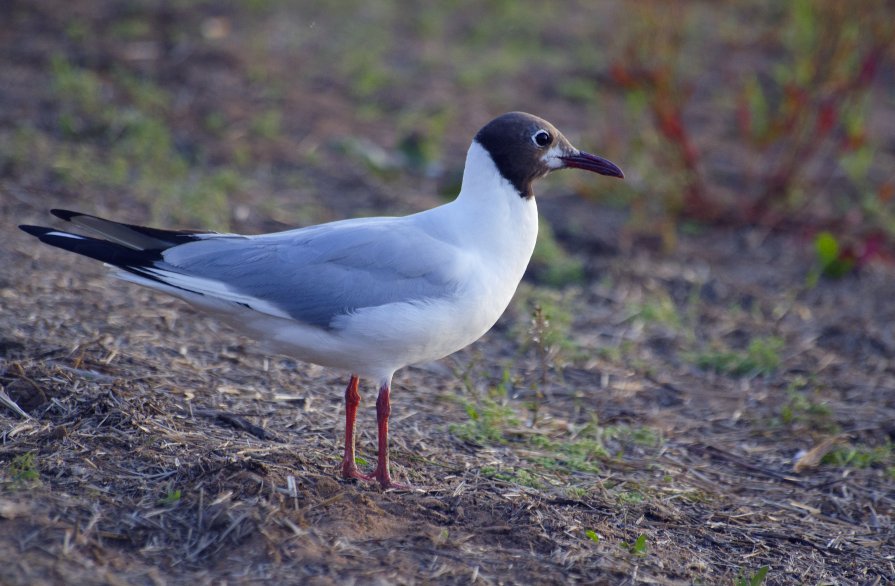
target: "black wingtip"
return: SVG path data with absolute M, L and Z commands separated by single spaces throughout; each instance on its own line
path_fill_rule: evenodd
M 81 213 L 67 210 L 59 209 L 51 209 L 50 213 L 57 217 L 66 221 L 70 221 L 74 216 L 85 215 Z
M 18 227 L 25 232 L 33 236 L 40 238 L 53 230 L 50 228 L 38 226 L 28 225 L 19 225 Z

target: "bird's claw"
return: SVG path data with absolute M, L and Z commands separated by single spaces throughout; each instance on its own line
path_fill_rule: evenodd
M 378 482 L 383 490 L 413 490 L 411 485 L 393 481 L 388 472 L 383 473 L 377 469 L 373 474 L 366 474 L 360 471 L 355 463 L 347 463 L 343 462 L 341 472 L 343 478 L 348 479 L 355 479 L 367 482 Z
M 368 482 L 376 481 L 377 479 L 374 475 L 370 475 L 362 473 L 353 462 L 349 463 L 343 462 L 342 467 L 342 477 L 346 479 L 356 479 Z

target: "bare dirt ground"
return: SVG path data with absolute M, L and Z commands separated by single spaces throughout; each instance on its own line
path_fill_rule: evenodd
M 0 406 L 0 584 L 228 584 L 266 581 L 285 584 L 550 583 L 757 584 L 766 565 L 768 584 L 889 584 L 895 579 L 895 270 L 883 263 L 807 288 L 813 257 L 803 238 L 755 229 L 702 229 L 665 254 L 641 247 L 623 247 L 624 213 L 586 201 L 549 180 L 539 204 L 563 247 L 582 263 L 583 277 L 560 290 L 546 287 L 535 271 L 502 321 L 478 343 L 449 359 L 406 369 L 396 376 L 392 426 L 393 474 L 417 487 L 411 492 L 387 492 L 338 477 L 346 376 L 257 351 L 250 342 L 178 301 L 106 278 L 102 266 L 38 244 L 14 225 L 48 222 L 48 207 L 76 208 L 138 223 L 160 216 L 152 202 L 114 184 L 84 192 L 41 159 L 24 163 L 5 150 L 0 190 L 0 388 L 25 414 Z M 281 96 L 283 134 L 265 140 L 238 128 L 259 101 L 246 55 L 251 39 L 237 28 L 225 46 L 167 47 L 173 64 L 158 83 L 178 96 L 172 128 L 201 147 L 197 168 L 232 160 L 234 144 L 248 143 L 252 181 L 230 199 L 232 229 L 248 232 L 367 213 L 403 213 L 437 204 L 439 183 L 423 174 L 403 179 L 345 164 L 344 151 L 325 141 L 353 126 L 355 135 L 391 141 L 397 132 L 387 124 L 344 115 L 352 100 L 318 80 L 290 87 Z M 28 126 L 45 139 L 43 154 L 56 154 L 58 99 L 49 88 L 47 54 L 65 52 L 101 71 L 147 46 L 111 35 L 85 40 L 68 29 L 79 19 L 105 32 L 128 16 L 105 3 L 81 3 L 74 17 L 55 14 L 53 2 L 15 3 L 16 28 L 0 33 L 0 123 L 7 146 Z M 469 97 L 469 121 L 444 138 L 445 164 L 460 167 L 464 146 L 489 109 Z M 544 358 L 531 345 L 531 298 L 553 311 L 551 330 L 561 338 Z M 368 388 L 359 418 L 359 453 L 371 463 L 376 456 L 373 406 Z M 210 27 L 208 10 L 182 11 L 155 15 Z M 233 132 L 211 137 L 207 122 L 210 109 L 224 112 Z M 265 66 L 282 76 L 291 63 L 273 60 Z

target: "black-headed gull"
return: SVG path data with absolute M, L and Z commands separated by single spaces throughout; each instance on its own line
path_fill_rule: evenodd
M 239 330 L 261 340 L 270 351 L 352 373 L 345 392 L 346 414 L 345 443 L 341 471 L 343 477 L 378 481 L 383 488 L 402 487 L 390 477 L 388 435 L 392 375 L 403 366 L 442 358 L 470 344 L 487 332 L 506 309 L 527 267 L 535 245 L 538 222 L 532 182 L 557 169 L 576 168 L 621 178 L 624 173 L 609 160 L 577 150 L 551 123 L 529 114 L 514 111 L 492 120 L 477 133 L 468 151 L 460 193 L 453 202 L 405 217 L 358 218 L 270 234 L 248 236 L 207 232 L 163 230 L 119 223 L 76 212 L 53 210 L 52 214 L 104 238 L 96 239 L 44 227 L 20 226 L 45 243 L 100 260 L 114 268 L 116 277 L 174 295 L 218 316 Z M 372 475 L 361 473 L 354 460 L 354 425 L 359 402 L 358 377 L 367 377 L 377 382 L 378 463 Z

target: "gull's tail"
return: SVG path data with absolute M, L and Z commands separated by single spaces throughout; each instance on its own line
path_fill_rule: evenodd
M 182 231 L 164 230 L 115 222 L 94 216 L 71 211 L 54 209 L 52 214 L 81 228 L 88 230 L 106 239 L 88 237 L 42 226 L 20 225 L 19 228 L 47 244 L 97 260 L 148 280 L 171 285 L 155 274 L 155 270 L 162 261 L 162 253 L 172 247 L 217 235 L 213 232 Z

